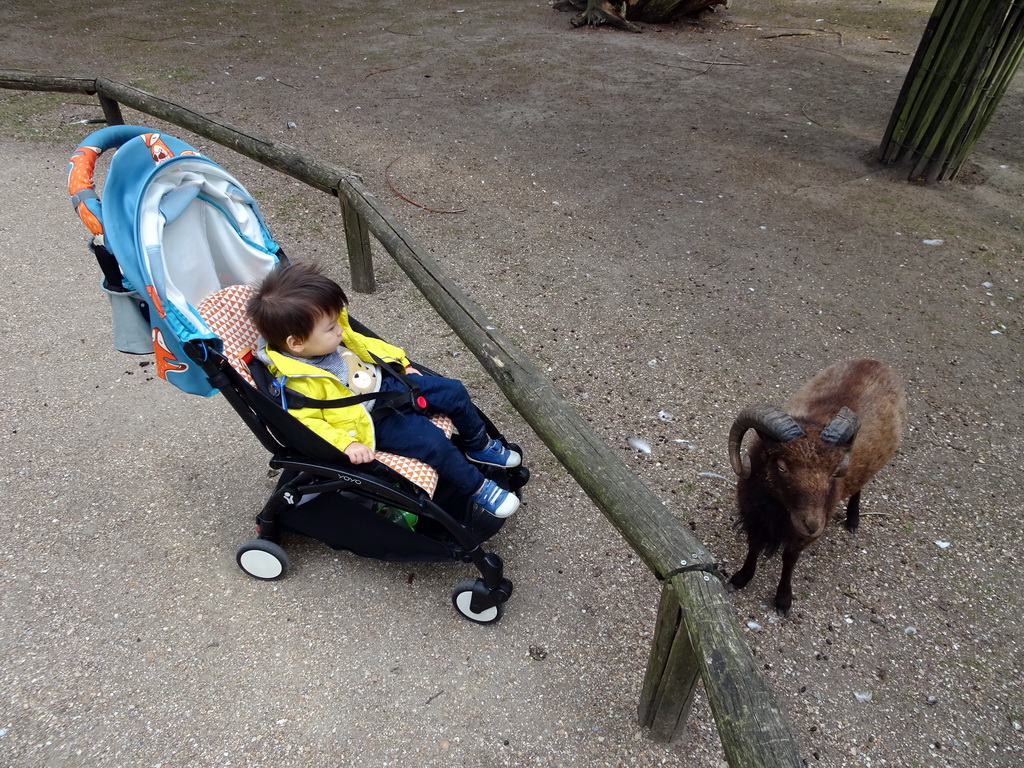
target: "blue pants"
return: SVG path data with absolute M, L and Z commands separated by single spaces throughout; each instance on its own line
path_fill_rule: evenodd
M 376 405 L 373 411 L 377 449 L 403 456 L 419 459 L 433 468 L 460 493 L 468 496 L 477 491 L 485 480 L 482 474 L 427 416 L 414 412 L 409 404 L 400 406 L 396 410 L 388 405 Z M 427 400 L 429 413 L 443 412 L 449 416 L 463 439 L 463 445 L 468 450 L 479 450 L 487 445 L 486 428 L 461 381 L 437 376 L 424 376 L 413 374 L 408 377 L 420 386 L 420 394 Z M 405 391 L 406 387 L 399 379 L 385 370 L 382 376 L 381 391 Z

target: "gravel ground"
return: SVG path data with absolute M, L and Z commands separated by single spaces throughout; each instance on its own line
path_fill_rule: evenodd
M 112 77 L 273 136 L 357 171 L 447 271 L 554 380 L 559 388 L 729 571 L 741 564 L 745 547 L 736 532 L 724 437 L 737 411 L 752 402 L 780 403 L 814 372 L 842 357 L 871 356 L 891 362 L 907 383 L 911 420 L 902 451 L 866 490 L 860 532 L 852 538 L 838 525 L 799 563 L 790 618 L 768 608 L 779 566 L 770 561 L 733 601 L 809 766 L 1018 766 L 1024 763 L 1021 641 L 1021 314 L 1024 91 L 1015 83 L 958 182 L 918 188 L 872 159 L 932 4 L 919 0 L 856 3 L 750 0 L 701 20 L 632 34 L 574 29 L 546 4 L 396 2 L 249 7 L 155 2 L 146 11 L 10 1 L 0 10 L 0 67 Z M 153 379 L 148 360 L 114 353 L 99 277 L 64 192 L 66 160 L 99 111 L 83 97 L 0 92 L 0 147 L 9 179 L 0 192 L 0 350 L 7 361 L 1 405 L 11 466 L 2 479 L 9 529 L 1 619 L 0 764 L 15 766 L 385 766 L 412 759 L 423 765 L 716 766 L 723 760 L 713 722 L 699 693 L 687 742 L 655 745 L 636 724 L 636 705 L 660 588 L 383 253 L 376 296 L 354 296 L 354 313 L 442 371 L 465 379 L 500 427 L 524 445 L 534 474 L 523 509 L 494 540 L 517 590 L 500 625 L 474 627 L 451 612 L 448 591 L 471 573 L 462 565 L 389 565 L 334 552 L 314 542 L 290 541 L 294 570 L 281 583 L 254 583 L 235 567 L 233 554 L 272 485 L 262 449 L 220 399 L 192 399 Z M 197 145 L 240 177 L 261 203 L 276 236 L 293 256 L 335 260 L 345 281 L 340 215 L 333 201 L 198 139 Z M 630 448 L 631 436 L 651 444 L 650 455 Z

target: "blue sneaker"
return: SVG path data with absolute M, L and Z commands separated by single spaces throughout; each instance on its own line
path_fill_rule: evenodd
M 520 454 L 507 448 L 498 439 L 491 439 L 484 448 L 476 451 L 469 451 L 465 452 L 467 459 L 476 463 L 491 465 L 506 468 L 518 467 L 521 463 L 521 458 Z
M 521 503 L 516 495 L 505 490 L 490 480 L 485 480 L 480 489 L 470 499 L 490 514 L 498 518 L 506 518 L 515 512 Z

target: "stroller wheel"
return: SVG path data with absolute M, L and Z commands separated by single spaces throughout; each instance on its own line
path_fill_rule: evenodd
M 254 578 L 265 580 L 273 580 L 283 577 L 289 568 L 290 562 L 288 557 L 283 548 L 273 542 L 262 539 L 254 539 L 243 543 L 237 550 L 236 559 L 241 569 Z
M 470 621 L 481 624 L 494 624 L 502 618 L 505 606 L 503 601 L 489 607 L 483 607 L 478 612 L 473 610 L 472 603 L 474 595 L 474 589 L 479 582 L 482 586 L 482 580 L 465 580 L 456 585 L 452 593 L 452 603 L 456 610 L 465 618 Z
M 509 470 L 507 474 L 509 491 L 517 492 L 527 484 L 530 478 L 530 472 L 528 468 L 521 466 Z

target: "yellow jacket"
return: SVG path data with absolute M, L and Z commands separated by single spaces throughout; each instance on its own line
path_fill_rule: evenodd
M 375 449 L 375 435 L 372 419 L 362 403 L 351 406 L 325 409 L 304 408 L 289 411 L 305 425 L 342 451 L 355 441 Z M 281 354 L 268 346 L 263 352 L 272 374 L 283 381 L 284 386 L 312 399 L 327 400 L 349 397 L 355 394 L 333 374 L 309 364 Z M 362 335 L 350 327 L 347 310 L 343 309 L 338 320 L 343 330 L 342 344 L 364 363 L 375 365 L 370 352 L 386 362 L 396 362 L 406 368 L 410 363 L 402 349 L 376 338 Z

